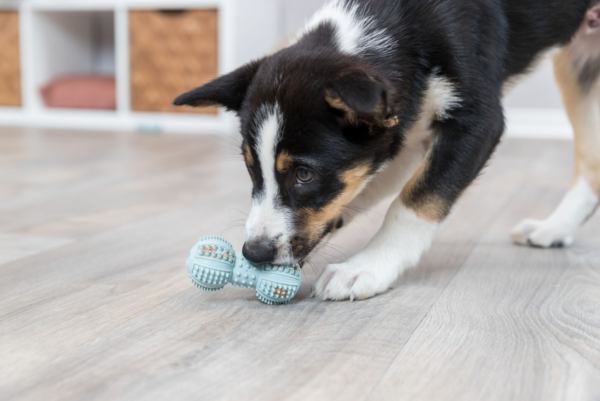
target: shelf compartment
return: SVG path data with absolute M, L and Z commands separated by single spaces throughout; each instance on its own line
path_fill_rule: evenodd
M 190 9 L 188 10 L 137 10 L 129 12 L 130 47 L 131 110 L 139 112 L 158 112 L 181 113 L 217 114 L 217 108 L 196 109 L 172 106 L 172 101 L 180 94 L 215 79 L 218 74 L 218 48 L 219 44 L 218 31 L 218 11 L 214 9 Z
M 8 11 L 0 10 L 0 50 L 2 54 L 0 58 L 0 106 L 5 106 L 18 107 L 22 106 L 21 83 L 21 73 L 19 39 L 19 15 L 18 11 Z
M 90 81 L 94 84 L 94 78 L 100 79 L 114 80 L 116 67 L 115 58 L 115 31 L 114 12 L 103 10 L 87 10 L 85 11 L 35 11 L 33 15 L 34 56 L 34 83 L 37 90 L 36 97 L 41 108 L 48 108 L 41 96 L 42 89 L 55 88 L 70 80 L 79 80 L 85 85 L 85 77 L 90 77 Z M 79 87 L 79 93 L 74 95 L 73 104 L 59 102 L 59 108 L 87 108 L 91 110 L 96 108 L 91 100 L 81 96 L 84 92 Z M 113 87 L 112 94 L 113 98 L 106 100 L 102 103 L 115 103 Z M 76 97 L 80 100 L 81 104 L 76 104 Z M 110 96 L 111 91 L 103 91 Z M 63 90 L 70 90 L 63 86 Z

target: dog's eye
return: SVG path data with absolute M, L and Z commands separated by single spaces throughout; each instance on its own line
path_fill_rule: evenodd
M 314 178 L 314 173 L 311 171 L 305 168 L 301 167 L 296 170 L 296 177 L 298 182 L 302 184 L 306 184 L 312 182 Z

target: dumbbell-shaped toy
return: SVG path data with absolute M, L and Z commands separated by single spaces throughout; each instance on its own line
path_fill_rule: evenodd
M 273 305 L 289 303 L 299 290 L 301 283 L 301 266 L 297 264 L 284 265 L 264 264 L 256 265 L 250 262 L 241 255 L 236 255 L 232 245 L 224 239 L 218 236 L 208 236 L 200 239 L 198 243 L 191 249 L 186 264 L 188 273 L 195 286 L 206 291 L 217 291 L 222 289 L 229 283 L 244 288 L 255 289 L 257 297 L 264 303 Z

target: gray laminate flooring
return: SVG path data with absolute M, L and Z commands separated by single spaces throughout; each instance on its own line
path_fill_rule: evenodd
M 366 211 L 305 266 L 303 287 L 291 305 L 274 307 L 258 303 L 252 291 L 231 287 L 216 293 L 203 293 L 191 285 L 183 265 L 188 251 L 202 234 L 224 234 L 240 249 L 244 238 L 244 219 L 249 207 L 250 185 L 234 139 L 223 140 L 213 136 L 143 136 L 128 134 L 0 129 L 0 400 L 409 400 L 600 400 L 600 213 L 581 230 L 572 249 L 535 250 L 511 244 L 508 233 L 524 217 L 545 217 L 557 205 L 570 181 L 572 164 L 571 143 L 534 140 L 506 140 L 481 178 L 460 201 L 456 212 L 418 268 L 403 275 L 389 292 L 368 301 L 335 303 L 309 298 L 312 282 L 328 261 L 337 261 L 357 251 L 376 230 L 385 209 Z

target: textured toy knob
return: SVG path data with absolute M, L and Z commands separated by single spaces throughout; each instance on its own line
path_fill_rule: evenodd
M 216 236 L 208 236 L 200 239 L 190 252 L 186 264 L 189 275 L 192 281 L 198 288 L 208 291 L 215 291 L 220 290 L 228 283 L 247 288 L 255 288 L 257 297 L 263 302 L 269 304 L 282 304 L 289 303 L 299 290 L 301 282 L 301 270 L 299 264 L 287 265 L 274 265 L 270 264 L 254 265 L 241 255 L 236 255 L 232 245 L 223 238 Z
M 222 289 L 230 280 L 235 266 L 236 256 L 232 245 L 223 238 L 215 236 L 208 236 L 201 239 L 191 250 L 186 263 L 188 272 L 192 281 L 197 287 L 206 291 L 217 291 Z

